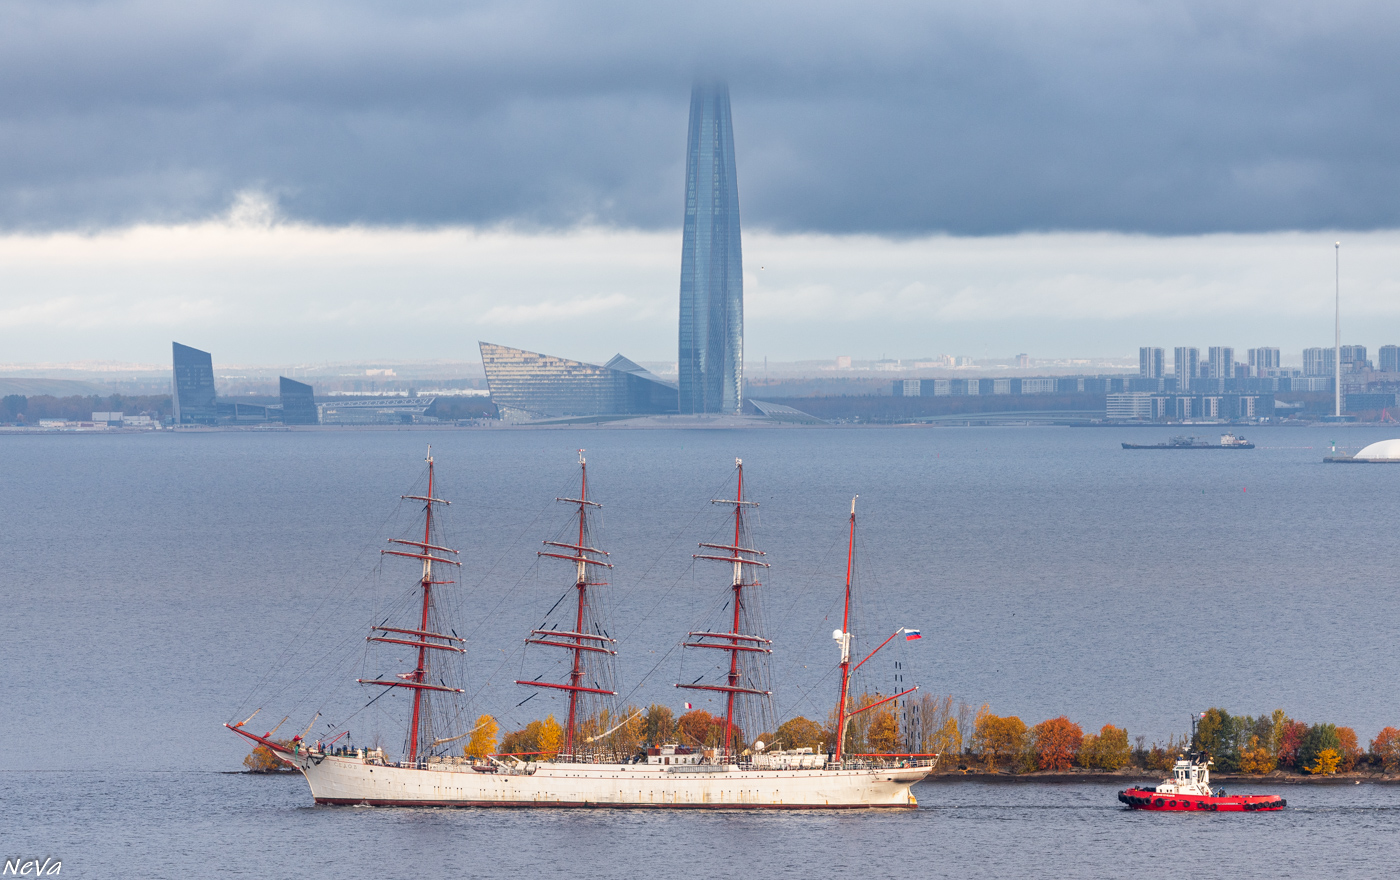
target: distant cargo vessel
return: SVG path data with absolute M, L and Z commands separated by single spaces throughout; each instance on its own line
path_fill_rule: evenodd
M 1217 444 L 1207 440 L 1191 436 L 1182 436 L 1172 437 L 1168 442 L 1154 445 L 1122 443 L 1123 449 L 1192 449 L 1196 450 L 1207 449 L 1254 449 L 1254 443 L 1248 442 L 1246 438 L 1229 433 L 1224 433 Z

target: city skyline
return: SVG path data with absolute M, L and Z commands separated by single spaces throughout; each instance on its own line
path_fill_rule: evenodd
M 686 91 L 695 80 L 726 80 L 742 98 L 736 148 L 744 157 L 744 361 L 924 355 L 1074 357 L 1130 356 L 1142 338 L 1192 338 L 1207 326 L 1216 338 L 1296 352 L 1325 342 L 1332 290 L 1332 241 L 1342 240 L 1342 329 L 1400 327 L 1400 178 L 1380 159 L 1394 152 L 1391 117 L 1356 109 L 1394 103 L 1386 35 L 1400 33 L 1400 11 L 1342 2 L 1326 12 L 1250 1 L 1224 10 L 1200 0 L 1105 19 L 1088 6 L 877 7 L 842 22 L 783 2 L 702 14 L 622 2 L 627 29 L 548 0 L 549 15 L 363 7 L 344 17 L 311 0 L 218 13 L 219 4 L 173 18 L 146 6 L 57 7 L 21 1 L 0 12 L 25 47 L 2 56 L 13 81 L 34 84 L 0 113 L 23 136 L 0 145 L 0 318 L 10 362 L 111 359 L 159 363 L 170 338 L 193 339 L 235 362 L 466 357 L 478 339 L 511 339 L 528 326 L 531 347 L 598 362 L 620 349 L 647 362 L 673 358 L 678 317 L 674 242 L 683 235 Z

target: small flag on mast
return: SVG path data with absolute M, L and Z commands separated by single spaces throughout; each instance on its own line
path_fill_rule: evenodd
M 918 640 L 921 639 L 921 634 L 919 630 L 906 628 L 904 632 L 906 636 L 906 641 Z
M 691 710 L 693 707 L 691 703 L 687 701 L 684 705 L 684 706 L 686 710 Z

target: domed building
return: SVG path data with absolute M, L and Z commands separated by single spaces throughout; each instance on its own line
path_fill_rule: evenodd
M 1400 462 L 1400 439 L 1392 439 L 1373 443 L 1363 448 L 1353 456 L 1353 460 L 1371 462 Z

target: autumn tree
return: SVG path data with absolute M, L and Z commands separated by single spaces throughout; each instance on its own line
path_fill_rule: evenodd
M 1300 766 L 1299 761 L 1300 749 L 1309 730 L 1308 725 L 1285 717 L 1279 726 L 1277 754 L 1277 761 L 1279 766 L 1296 769 Z
M 925 753 L 937 754 L 941 756 L 955 759 L 961 754 L 962 734 L 956 717 L 948 717 L 943 723 L 942 727 L 929 738 L 921 750 Z
M 988 770 L 994 770 L 998 761 L 1013 759 L 1025 750 L 1027 727 L 1017 716 L 998 717 L 985 710 L 978 713 L 973 736 L 973 749 L 986 763 Z
M 1118 728 L 1110 724 L 1103 726 L 1098 734 L 1085 735 L 1078 754 L 1078 761 L 1083 767 L 1108 770 L 1117 770 L 1127 765 L 1131 760 L 1133 754 L 1126 729 Z
M 1370 744 L 1370 753 L 1386 772 L 1392 773 L 1400 770 L 1400 730 L 1394 727 L 1387 726 L 1380 731 Z
M 494 752 L 499 731 L 499 724 L 490 714 L 483 714 L 477 719 L 468 741 L 463 750 L 465 755 L 481 761 Z
M 1173 734 L 1165 746 L 1154 741 L 1147 755 L 1146 764 L 1148 769 L 1159 771 L 1167 771 L 1172 769 L 1178 755 L 1185 751 L 1189 743 L 1188 737 L 1183 736 L 1180 742 Z
M 1331 775 L 1336 772 L 1342 760 L 1342 756 L 1338 750 L 1328 747 L 1319 751 L 1311 764 L 1306 768 L 1308 773 L 1314 775 Z
M 542 760 L 549 761 L 555 761 L 563 744 L 564 734 L 562 727 L 550 713 L 541 725 L 538 742 Z
M 1363 757 L 1364 753 L 1359 746 L 1358 739 L 1354 729 L 1347 727 L 1338 727 L 1337 732 L 1340 745 L 1341 760 L 1339 769 L 1343 772 L 1350 772 L 1355 769 L 1359 760 Z
M 937 697 L 931 694 L 925 694 L 916 701 L 909 702 L 906 707 L 906 726 L 904 741 L 909 751 L 927 754 L 939 754 L 947 758 L 959 757 L 963 750 L 963 736 L 971 730 L 970 707 L 965 704 L 957 704 L 951 695 Z
M 698 747 L 715 748 L 723 746 L 725 738 L 725 723 L 722 717 L 715 716 L 704 710 L 696 709 L 681 716 L 676 723 L 678 738 L 684 744 Z M 733 742 L 744 743 L 743 731 L 736 725 L 732 728 Z
M 814 752 L 820 753 L 825 751 L 828 740 L 827 732 L 816 722 L 798 715 L 779 726 L 774 736 L 774 744 L 784 749 L 812 748 Z
M 899 752 L 901 747 L 901 739 L 898 719 L 895 710 L 887 706 L 872 710 L 873 715 L 867 735 L 868 746 L 871 752 L 877 754 L 890 754 Z
M 1267 743 L 1261 742 L 1258 735 L 1252 735 L 1248 745 L 1240 754 L 1239 763 L 1239 770 L 1244 773 L 1258 775 L 1263 775 L 1271 772 L 1277 767 L 1277 756 Z
M 283 762 L 274 751 L 265 745 L 258 744 L 249 755 L 244 758 L 243 763 L 249 772 L 258 773 L 267 773 L 280 772 L 292 769 L 290 765 Z
M 646 727 L 645 717 L 639 707 L 630 704 L 623 710 L 622 721 L 611 726 L 615 728 L 606 740 L 612 750 L 616 760 L 623 761 L 644 750 Z
M 1042 770 L 1068 770 L 1073 764 L 1079 752 L 1083 739 L 1083 729 L 1063 715 L 1037 724 L 1031 731 L 1031 748 L 1035 758 L 1035 765 Z
M 676 736 L 676 726 L 673 712 L 668 707 L 653 703 L 647 710 L 643 727 L 643 736 L 645 744 L 651 746 L 657 746 L 674 741 Z
M 525 728 L 509 733 L 502 739 L 499 754 L 518 756 L 529 760 L 533 759 L 551 761 L 557 757 L 563 741 L 563 729 L 550 714 L 544 721 L 531 721 Z

